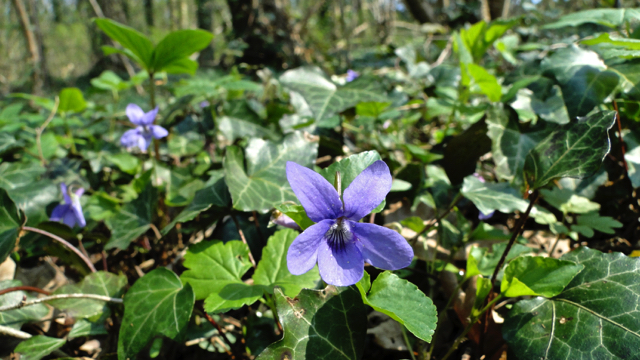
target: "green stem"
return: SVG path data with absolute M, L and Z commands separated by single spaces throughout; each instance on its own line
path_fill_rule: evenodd
M 406 328 L 402 325 L 400 325 L 405 343 L 410 354 L 412 360 L 416 360 L 412 347 L 410 343 L 409 338 L 407 334 Z
M 149 100 L 151 109 L 155 109 L 156 105 L 155 92 L 155 88 L 154 73 L 150 71 L 149 76 L 149 96 L 150 94 Z M 159 144 L 158 140 L 154 138 L 153 141 L 154 149 L 154 153 L 156 160 L 159 160 Z
M 66 134 L 70 141 L 71 145 L 71 153 L 75 155 L 77 152 L 76 146 L 75 145 L 75 141 L 72 133 L 70 128 L 69 127 L 66 117 L 65 116 L 64 122 L 65 130 Z

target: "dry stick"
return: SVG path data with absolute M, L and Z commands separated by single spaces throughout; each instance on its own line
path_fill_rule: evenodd
M 16 304 L 0 307 L 0 312 L 16 309 L 41 303 L 53 300 L 64 299 L 73 299 L 82 298 L 122 304 L 124 299 L 118 298 L 112 298 L 108 296 L 99 295 L 95 294 L 80 294 L 59 294 L 35 299 L 27 301 L 22 301 Z
M 36 128 L 36 141 L 40 160 L 43 166 L 47 164 L 43 154 L 41 143 L 41 136 L 43 132 L 48 125 L 54 117 L 57 111 L 59 104 L 59 98 L 60 97 L 56 96 L 54 106 L 49 116 L 46 120 L 41 127 Z
M 616 119 L 618 131 L 618 133 L 621 149 L 622 156 L 622 160 L 625 170 L 625 174 L 629 179 L 628 169 L 628 165 L 625 158 L 626 148 L 626 146 L 623 140 L 622 133 L 620 114 L 618 108 L 617 102 L 614 100 L 613 102 L 616 114 Z
M 229 346 L 229 350 L 227 352 L 228 355 L 232 356 L 232 358 L 235 358 L 235 354 L 231 353 L 234 349 L 229 339 L 228 339 L 220 326 L 203 308 L 202 310 L 205 317 L 209 323 L 210 323 L 217 329 L 219 336 L 223 338 L 228 346 Z
M 62 238 L 43 230 L 27 226 L 23 226 L 22 229 L 23 230 L 29 231 L 41 234 L 49 237 L 54 240 L 59 242 L 68 248 L 79 256 L 87 265 L 92 272 L 97 272 L 97 271 L 90 259 L 86 256 L 79 250 L 71 244 Z
M 21 339 L 28 339 L 32 337 L 32 335 L 25 332 L 8 327 L 9 326 L 0 325 L 0 334 L 10 336 Z
M 28 291 L 37 292 L 45 295 L 49 295 L 51 294 L 49 291 L 41 289 L 36 287 L 30 286 L 17 286 L 13 287 L 7 288 L 0 290 L 0 295 L 3 295 L 7 293 L 18 291 Z
M 254 268 L 256 267 L 256 263 L 251 252 L 251 250 L 248 244 L 243 232 L 235 215 L 231 214 L 230 215 L 238 231 L 240 237 L 242 241 L 247 247 L 249 249 L 248 256 L 251 263 Z

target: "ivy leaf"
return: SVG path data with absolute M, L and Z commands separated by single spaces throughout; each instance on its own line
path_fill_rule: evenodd
M 0 263 L 2 263 L 14 250 L 20 227 L 22 223 L 21 218 L 21 214 L 5 190 L 0 187 Z
M 560 127 L 552 132 L 534 148 L 527 155 L 524 166 L 525 178 L 531 189 L 539 188 L 555 178 L 564 177 L 586 177 L 596 172 L 606 155 L 610 150 L 610 140 L 607 131 L 615 124 L 615 111 L 601 111 L 590 116 Z
M 464 178 L 463 186 L 461 192 L 466 198 L 472 201 L 483 214 L 488 214 L 495 210 L 508 214 L 516 210 L 523 212 L 527 209 L 529 202 L 521 198 L 519 193 L 507 183 L 484 183 L 474 176 L 470 175 Z
M 578 231 L 584 235 L 591 238 L 594 234 L 593 229 L 607 234 L 614 234 L 615 232 L 614 228 L 621 228 L 623 224 L 615 220 L 611 217 L 605 216 L 601 216 L 596 212 L 585 214 L 577 217 L 577 225 L 572 225 L 572 230 Z M 581 228 L 576 229 L 577 227 L 581 227 L 582 232 L 579 229 Z
M 67 284 L 56 290 L 54 294 L 74 294 L 76 293 L 101 295 L 116 298 L 121 296 L 127 283 L 127 277 L 121 274 L 117 275 L 103 271 L 99 271 L 88 275 L 78 284 Z M 108 311 L 108 304 L 103 301 L 78 298 L 80 299 L 63 299 L 50 301 L 49 304 L 61 310 L 65 310 L 71 315 L 76 318 L 93 318 L 98 317 L 104 312 Z
M 566 84 L 575 74 L 586 66 L 594 69 L 603 71 L 607 68 L 603 60 L 593 51 L 583 49 L 575 45 L 561 49 L 556 52 L 542 61 L 540 66 L 542 71 L 554 75 L 560 84 Z
M 276 286 L 280 287 L 284 294 L 289 297 L 295 297 L 304 288 L 314 288 L 320 279 L 320 277 L 317 266 L 304 274 L 296 276 L 290 273 L 287 266 L 287 252 L 290 246 L 299 233 L 292 229 L 284 229 L 278 231 L 270 237 L 267 244 L 263 250 L 262 257 L 253 276 L 254 284 L 259 285 L 264 285 L 269 293 L 273 293 L 273 287 Z
M 0 312 L 0 325 L 7 326 L 16 329 L 20 329 L 23 324 L 30 321 L 39 320 L 43 318 L 49 314 L 49 309 L 43 304 L 41 303 L 30 306 L 7 311 Z M 0 296 L 0 307 L 19 304 L 25 296 L 29 300 L 34 298 L 23 291 L 19 291 L 14 291 Z M 20 286 L 23 284 L 18 280 L 8 280 L 6 281 L 0 281 L 0 290 L 12 287 Z
M 239 138 L 260 137 L 276 140 L 280 137 L 278 134 L 272 130 L 259 124 L 246 119 L 226 116 L 223 116 L 218 119 L 217 124 L 218 129 L 223 135 L 227 139 L 232 142 Z
M 179 339 L 185 332 L 195 301 L 194 293 L 190 285 L 183 286 L 177 275 L 166 268 L 160 267 L 150 272 L 141 278 L 129 289 L 124 298 L 124 313 L 118 339 L 118 360 L 133 358 L 156 336 L 161 335 L 171 339 Z
M 243 155 L 242 150 L 236 146 L 227 147 L 224 163 L 225 179 L 233 200 L 233 208 L 244 211 L 256 211 L 265 212 L 282 202 L 297 200 L 287 181 L 285 167 L 287 161 L 292 161 L 304 166 L 311 166 L 317 155 L 318 143 L 307 140 L 301 132 L 295 132 L 284 138 L 281 142 L 275 143 L 255 138 L 251 139 Z M 244 165 L 246 156 L 246 171 Z
M 530 296 L 539 296 L 552 297 L 558 295 L 569 283 L 574 277 L 584 269 L 584 265 L 575 263 L 570 261 L 534 256 L 523 256 L 515 259 L 510 262 L 505 270 L 503 279 L 501 283 L 501 293 L 505 296 L 509 297 Z
M 192 220 L 201 213 L 211 208 L 226 208 L 230 206 L 230 200 L 231 200 L 227 186 L 224 180 L 224 173 L 221 171 L 215 171 L 207 182 L 204 188 L 197 191 L 192 202 L 184 208 L 172 222 L 163 228 L 161 232 L 164 237 L 177 223 L 181 223 Z
M 205 299 L 205 311 L 210 312 L 222 312 L 239 308 L 246 304 L 251 304 L 263 295 L 263 288 L 245 284 L 241 278 L 251 266 L 249 259 L 249 247 L 240 241 L 230 241 L 226 243 L 219 241 L 207 241 L 191 246 L 185 256 L 184 266 L 189 269 L 181 274 L 181 280 L 192 287 L 198 300 Z
M 361 358 L 365 344 L 366 330 L 366 311 L 359 293 L 355 287 L 335 287 L 330 285 L 323 290 L 302 290 L 298 297 L 292 299 L 285 296 L 279 288 L 274 291 L 278 315 L 284 330 L 284 335 L 282 339 L 270 345 L 258 356 L 255 360 L 270 360 L 293 359 L 299 360 L 334 359 L 356 360 Z
M 605 26 L 612 28 L 617 28 L 621 26 L 626 22 L 640 19 L 640 12 L 636 9 L 610 9 L 601 8 L 597 9 L 592 9 L 575 12 L 569 14 L 561 17 L 558 21 L 543 26 L 543 29 L 555 29 L 568 26 L 577 26 L 588 23 L 592 23 Z
M 627 257 L 620 253 L 605 254 L 588 248 L 582 248 L 564 255 L 561 260 L 571 261 L 584 266 L 584 270 L 579 273 L 560 294 L 551 299 L 541 297 L 520 301 L 507 313 L 503 327 L 503 335 L 511 349 L 527 349 L 518 353 L 520 360 L 559 359 L 575 359 L 579 358 L 584 360 L 629 358 L 635 356 L 640 348 L 640 314 L 637 308 L 640 291 L 637 286 L 637 280 L 640 275 L 640 259 Z
M 113 217 L 109 218 L 106 222 L 111 231 L 111 238 L 105 245 L 105 249 L 118 248 L 122 250 L 126 249 L 130 243 L 146 232 L 150 228 L 157 197 L 157 190 L 148 182 L 146 186 L 138 198 L 127 204 Z
M 21 354 L 20 359 L 23 360 L 38 360 L 48 355 L 61 347 L 66 343 L 66 339 L 60 339 L 49 337 L 42 335 L 37 335 L 23 341 L 15 348 L 14 352 Z
M 367 81 L 367 79 L 359 79 L 339 88 L 334 83 L 327 79 L 320 68 L 308 66 L 286 71 L 280 78 L 280 82 L 288 88 L 301 94 L 304 99 L 308 104 L 317 122 L 321 121 L 362 102 L 383 102 L 388 99 L 380 93 L 384 91 L 378 87 L 377 81 Z
M 371 306 L 375 310 L 386 314 L 403 325 L 417 337 L 429 343 L 436 328 L 437 318 L 437 310 L 431 299 L 419 290 L 417 286 L 406 280 L 400 278 L 388 270 L 377 276 L 370 289 L 368 285 L 370 281 L 369 274 L 365 272 L 363 279 L 358 284 L 358 288 L 362 296 L 364 303 Z
M 621 79 L 616 72 L 608 70 L 604 71 L 587 66 L 579 69 L 567 82 L 562 88 L 563 96 L 570 118 L 577 116 L 585 116 L 598 105 L 602 104 L 607 97 L 616 89 Z

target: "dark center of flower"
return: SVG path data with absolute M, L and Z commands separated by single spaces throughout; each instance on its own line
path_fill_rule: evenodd
M 352 240 L 353 236 L 349 224 L 343 217 L 339 217 L 336 221 L 330 228 L 325 235 L 325 237 L 330 247 L 335 251 L 340 251 L 345 249 L 347 242 Z

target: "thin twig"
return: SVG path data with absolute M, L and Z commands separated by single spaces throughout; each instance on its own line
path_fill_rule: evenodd
M 233 345 L 222 330 L 222 329 L 218 323 L 214 320 L 212 316 L 210 316 L 202 307 L 202 311 L 204 315 L 204 316 L 210 324 L 211 323 L 217 330 L 220 338 L 221 336 L 225 341 L 227 346 L 229 346 L 229 351 L 228 349 L 227 354 L 233 357 L 236 355 L 231 352 L 234 350 Z
M 431 68 L 436 67 L 442 64 L 450 54 L 451 53 L 452 41 L 452 36 L 447 43 L 446 47 L 445 48 L 441 53 L 438 58 L 434 63 L 430 65 Z
M 247 247 L 249 250 L 248 254 L 250 262 L 251 262 L 253 267 L 255 268 L 256 267 L 256 263 L 251 252 L 251 250 L 249 246 L 242 230 L 237 219 L 234 214 L 230 214 L 230 216 L 234 223 L 236 227 L 240 237 L 242 241 Z
M 108 296 L 99 295 L 95 294 L 58 294 L 45 297 L 35 299 L 27 301 L 22 301 L 16 304 L 0 307 L 0 312 L 16 309 L 41 303 L 53 300 L 64 299 L 72 299 L 81 298 L 116 303 L 122 304 L 124 299 L 118 298 L 112 298 Z
M 456 205 L 462 198 L 462 194 L 458 193 L 450 205 L 447 210 L 429 224 L 422 230 L 412 238 L 408 241 L 412 244 L 416 242 L 420 236 L 426 233 L 430 230 L 450 213 Z
M 56 96 L 54 106 L 49 116 L 45 121 L 42 126 L 36 128 L 36 142 L 40 159 L 43 166 L 47 164 L 42 150 L 41 140 L 41 136 L 43 132 L 48 125 L 54 117 L 57 111 L 59 104 L 59 98 L 60 97 Z
M 10 327 L 2 325 L 0 325 L 0 334 L 10 336 L 21 339 L 28 339 L 32 337 L 32 335 L 22 331 L 14 329 Z
M 37 292 L 42 294 L 49 295 L 51 294 L 51 292 L 36 287 L 30 286 L 14 286 L 16 287 L 11 287 L 0 290 L 0 295 L 3 295 L 11 292 L 20 291 L 28 291 Z
M 623 140 L 622 134 L 621 121 L 620 115 L 617 103 L 614 99 L 613 104 L 615 109 L 618 134 L 619 139 L 621 148 L 622 160 L 624 167 L 625 171 L 625 175 L 629 178 L 628 169 L 628 165 L 625 158 L 626 148 L 626 146 Z
M 87 265 L 92 272 L 97 272 L 97 271 L 90 259 L 86 256 L 79 250 L 67 241 L 60 237 L 43 230 L 36 228 L 25 226 L 23 226 L 22 229 L 23 230 L 29 231 L 41 234 L 49 237 L 54 240 L 59 242 L 68 248 L 79 256 Z

